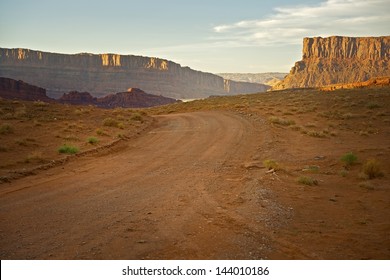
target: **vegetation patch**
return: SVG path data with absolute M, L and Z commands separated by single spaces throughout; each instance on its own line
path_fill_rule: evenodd
M 88 143 L 91 144 L 96 144 L 100 141 L 95 137 L 89 137 L 87 140 Z
M 300 176 L 297 180 L 297 182 L 301 184 L 310 186 L 317 185 L 318 185 L 318 181 L 315 179 L 311 177 L 305 176 Z
M 351 166 L 357 162 L 358 158 L 353 152 L 349 152 L 347 153 L 341 157 L 341 160 L 345 165 L 347 167 Z
M 2 135 L 14 133 L 12 132 L 14 131 L 12 126 L 10 124 L 6 123 L 4 125 L 3 123 L 0 127 L 0 134 Z
M 368 179 L 372 179 L 382 177 L 385 175 L 381 169 L 381 164 L 375 159 L 370 159 L 366 161 L 366 162 L 363 166 L 363 172 L 367 177 Z
M 270 159 L 267 159 L 263 161 L 263 165 L 269 170 L 275 170 L 275 171 L 280 169 L 280 168 L 279 164 L 275 161 Z
M 296 121 L 287 119 L 280 118 L 273 116 L 269 118 L 269 121 L 274 124 L 278 124 L 280 125 L 287 126 L 294 125 Z
M 60 153 L 69 154 L 76 154 L 79 150 L 79 148 L 77 147 L 65 144 L 63 145 L 62 146 L 58 148 L 58 152 Z

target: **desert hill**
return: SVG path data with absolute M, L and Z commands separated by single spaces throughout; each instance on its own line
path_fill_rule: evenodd
M 140 88 L 151 94 L 165 96 L 177 99 L 202 98 L 212 95 L 229 95 L 241 93 L 265 92 L 269 87 L 261 84 L 244 83 L 225 80 L 221 77 L 213 74 L 193 70 L 168 60 L 150 57 L 113 54 L 95 54 L 83 53 L 70 55 L 37 51 L 25 49 L 12 49 L 0 48 L 0 76 L 21 80 L 47 89 L 47 94 L 52 97 L 58 98 L 65 92 L 77 91 L 87 92 L 99 97 L 109 93 L 122 92 L 129 88 Z
M 390 56 L 390 36 L 376 37 L 347 37 L 333 36 L 326 38 L 316 37 L 303 39 L 303 53 L 302 60 L 295 63 L 290 72 L 284 80 L 272 88 L 275 89 L 317 87 L 326 86 L 332 84 L 339 84 L 363 82 L 372 78 L 384 76 L 390 76 L 389 60 Z
M 31 101 L 37 101 L 54 102 L 54 99 L 49 98 L 46 94 L 46 89 L 35 86 L 24 82 L 19 80 L 19 81 L 12 79 L 0 77 L 0 97 L 8 99 L 15 99 Z

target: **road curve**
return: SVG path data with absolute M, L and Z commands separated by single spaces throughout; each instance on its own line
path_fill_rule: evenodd
M 256 224 L 252 215 L 256 205 L 248 201 L 246 191 L 255 183 L 245 175 L 246 170 L 242 166 L 256 152 L 258 135 L 251 122 L 235 114 L 222 112 L 198 112 L 157 117 L 157 127 L 136 139 L 122 143 L 120 148 L 114 149 L 108 154 L 86 156 L 46 171 L 2 185 L 0 189 L 0 215 L 1 229 L 0 233 L 1 259 L 247 259 L 264 257 L 266 239 L 261 233 L 264 228 L 261 224 Z

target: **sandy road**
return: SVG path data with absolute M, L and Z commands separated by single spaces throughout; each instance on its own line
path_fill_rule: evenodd
M 235 259 L 262 258 L 267 250 L 267 241 L 263 233 L 264 226 L 261 220 L 268 214 L 257 208 L 257 201 L 247 198 L 255 196 L 249 192 L 259 191 L 250 177 L 245 175 L 246 169 L 241 166 L 249 160 L 258 146 L 259 135 L 250 122 L 234 114 L 217 112 L 201 112 L 158 117 L 156 128 L 134 140 L 126 141 L 106 155 L 93 155 L 81 158 L 64 165 L 0 186 L 0 258 L 5 259 Z

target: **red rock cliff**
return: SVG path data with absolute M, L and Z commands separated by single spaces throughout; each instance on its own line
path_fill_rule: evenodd
M 346 37 L 335 36 L 326 38 L 317 37 L 313 38 L 304 38 L 303 43 L 303 55 L 302 60 L 297 62 L 285 79 L 273 88 L 278 89 L 304 87 L 319 87 L 333 84 L 362 82 L 371 78 L 390 75 L 389 63 L 390 55 L 390 36 L 376 37 Z
M 177 63 L 157 58 L 128 55 L 108 54 L 97 55 L 85 53 L 71 55 L 43 52 L 24 49 L 8 49 L 0 48 L 0 76 L 21 80 L 46 88 L 49 95 L 59 98 L 63 93 L 75 90 L 89 92 L 95 96 L 102 96 L 108 93 L 121 92 L 129 88 L 141 88 L 151 94 L 167 96 L 178 99 L 206 97 L 212 95 L 221 95 L 241 93 L 247 93 L 265 91 L 268 87 L 258 84 L 252 85 L 236 83 L 233 89 L 226 90 L 224 79 L 216 75 L 193 70 L 188 67 L 182 67 Z
M 7 78 L 0 77 L 0 97 L 11 99 L 16 99 L 33 101 L 37 101 L 54 102 L 54 100 L 46 96 L 46 90 L 42 88 L 20 81 L 15 80 Z

